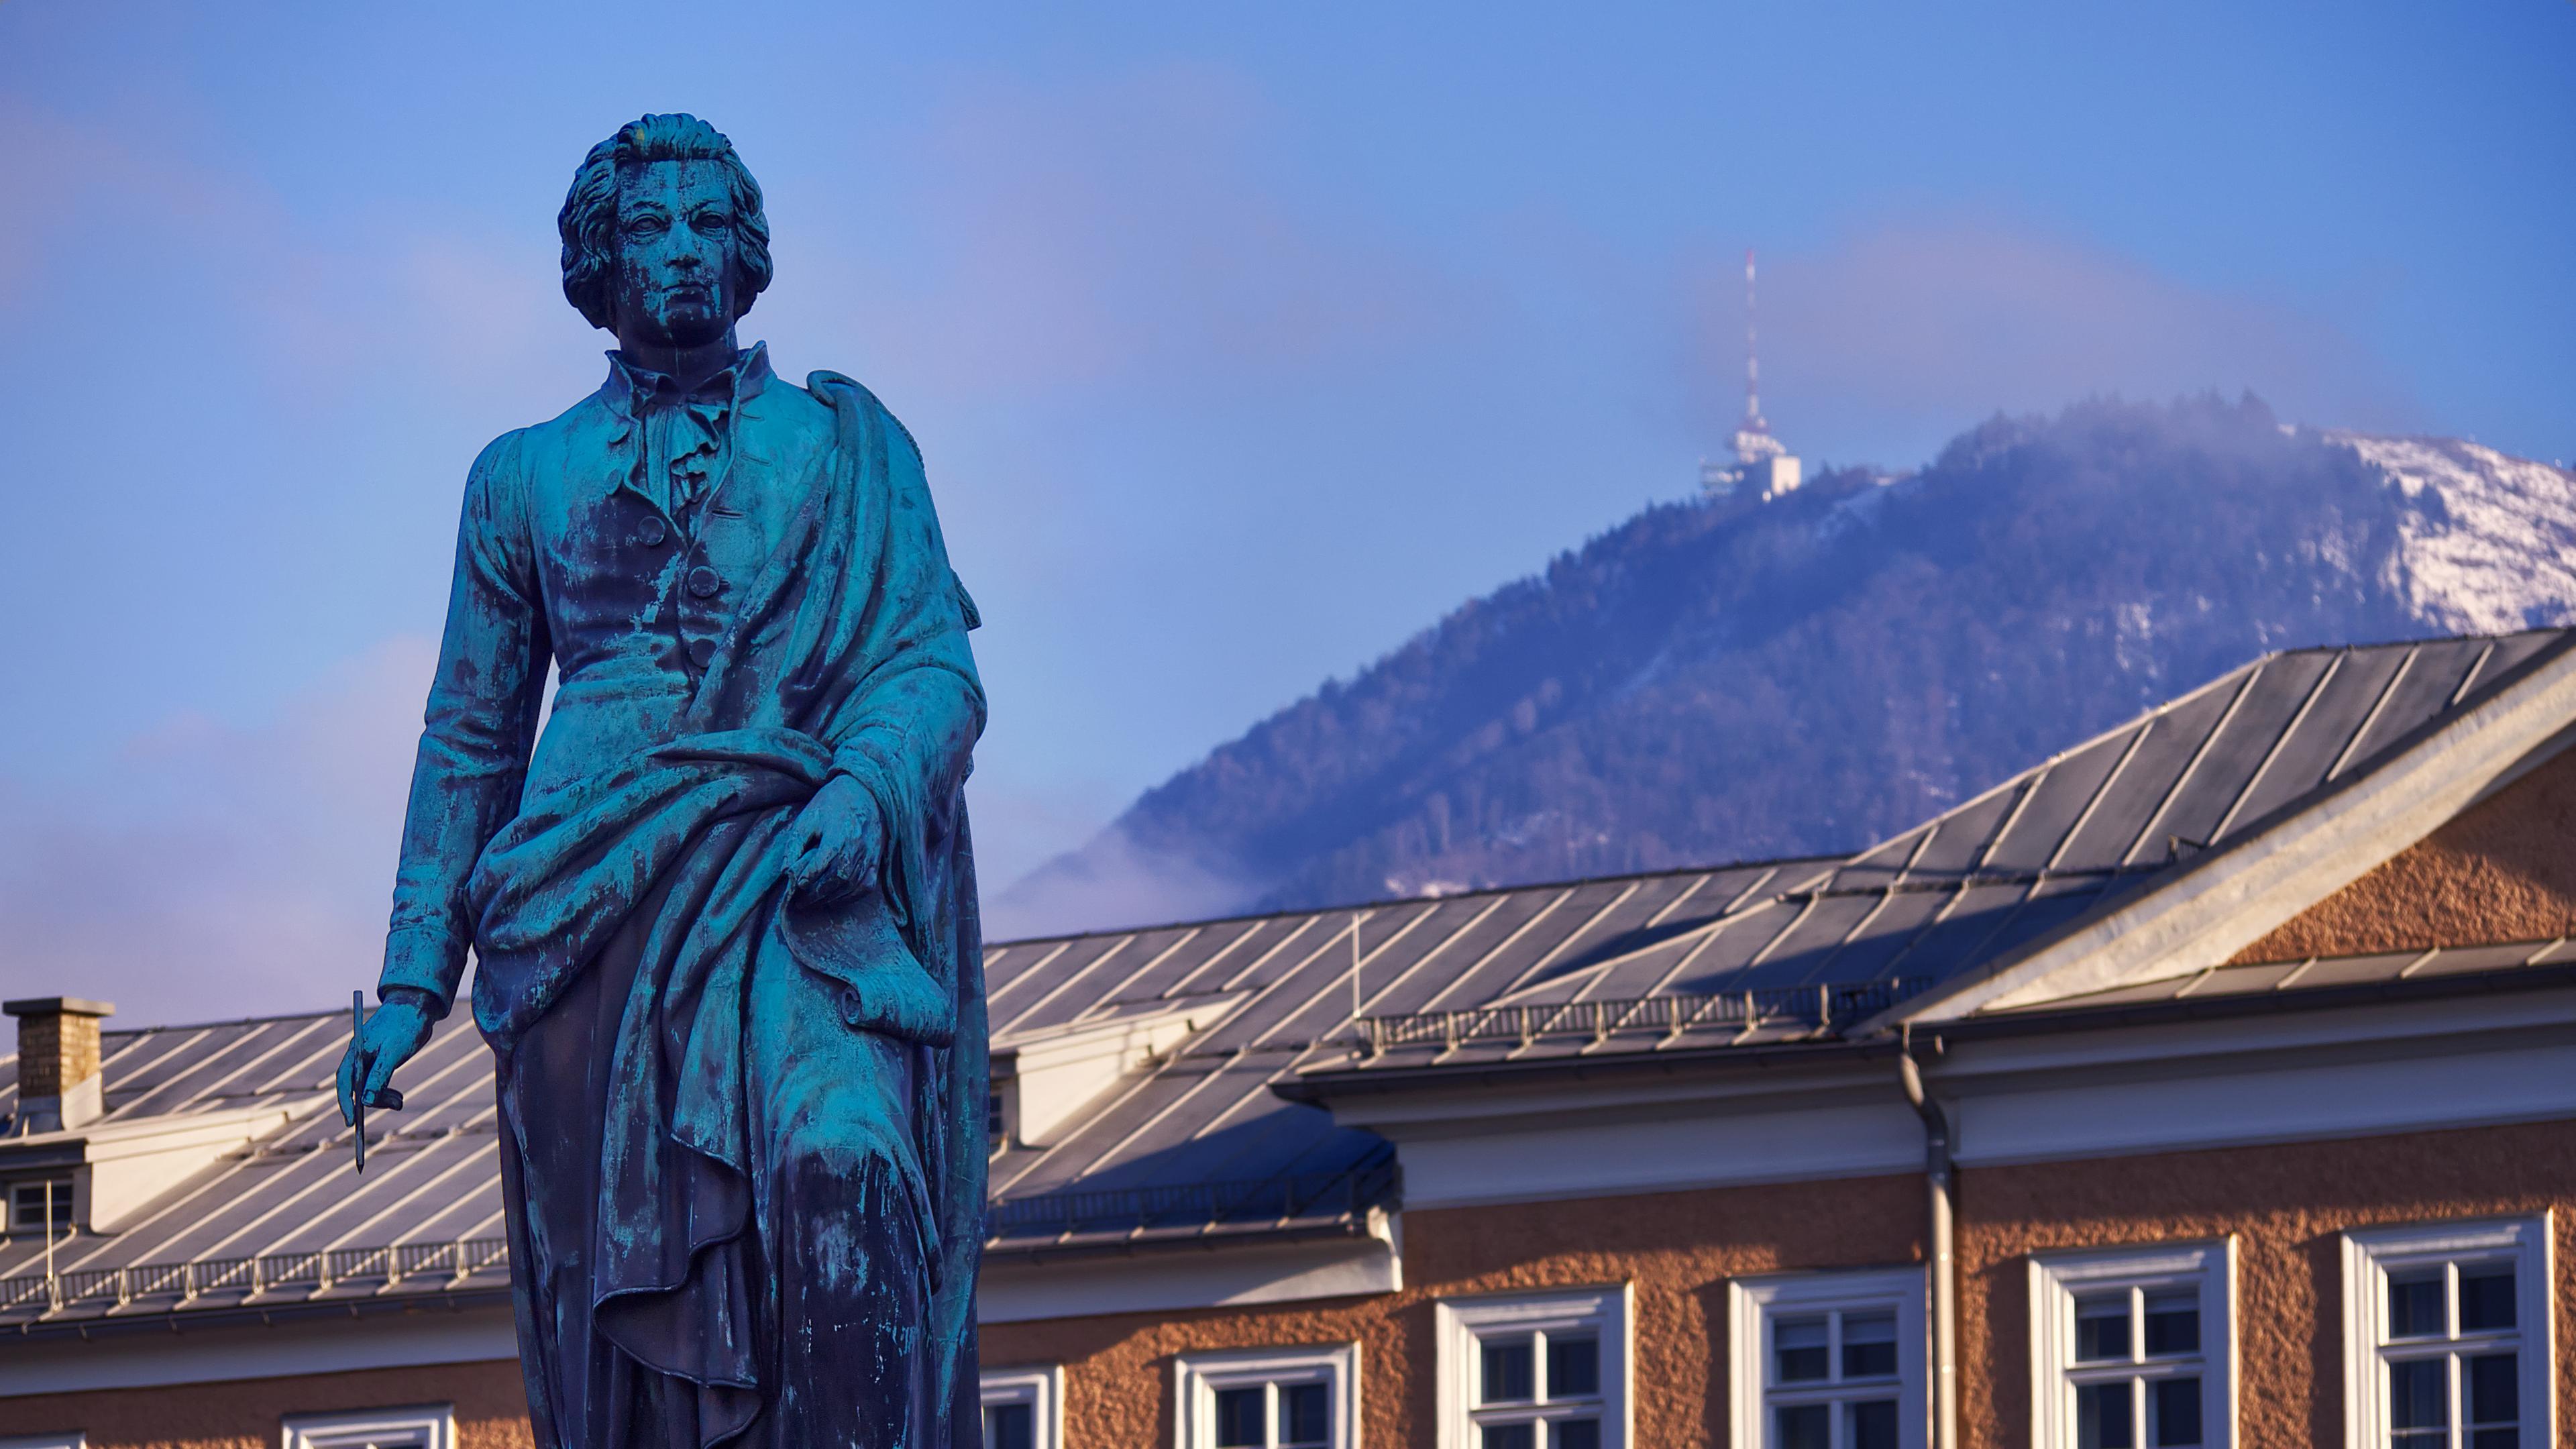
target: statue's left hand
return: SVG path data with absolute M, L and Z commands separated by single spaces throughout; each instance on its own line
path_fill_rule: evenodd
M 874 797 L 853 778 L 836 774 L 807 803 L 790 826 L 785 872 L 791 884 L 791 902 L 805 906 L 823 905 L 849 897 L 874 884 L 882 852 L 884 828 Z

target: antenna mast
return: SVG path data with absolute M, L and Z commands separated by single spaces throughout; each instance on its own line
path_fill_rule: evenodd
M 1756 276 L 1755 251 L 1748 247 L 1745 256 L 1746 325 L 1747 374 L 1746 387 L 1746 424 L 1748 431 L 1767 431 L 1758 406 L 1758 374 L 1755 282 Z
M 1758 335 L 1756 307 L 1756 253 L 1748 247 L 1744 260 L 1746 319 L 1745 417 L 1733 437 L 1735 464 L 1731 468 L 1702 462 L 1702 487 L 1720 497 L 1745 488 L 1766 500 L 1796 489 L 1801 481 L 1800 462 L 1770 431 L 1759 406 Z

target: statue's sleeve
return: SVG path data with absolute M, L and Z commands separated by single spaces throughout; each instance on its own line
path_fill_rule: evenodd
M 465 885 L 484 846 L 516 813 L 534 738 L 550 649 L 535 576 L 535 552 L 516 433 L 487 446 L 468 474 L 449 607 L 410 790 L 379 995 L 396 986 L 417 989 L 435 998 L 441 1015 L 453 1003 L 473 935 Z
M 972 602 L 950 565 L 917 449 L 899 423 L 880 413 L 888 435 L 887 523 L 877 564 L 879 615 L 869 633 L 884 642 L 864 685 L 840 712 L 829 735 L 834 771 L 856 778 L 875 798 L 885 822 L 884 895 L 907 931 L 918 928 L 919 889 L 927 880 L 926 853 L 952 834 L 954 811 L 987 710 L 967 635 L 979 622 Z

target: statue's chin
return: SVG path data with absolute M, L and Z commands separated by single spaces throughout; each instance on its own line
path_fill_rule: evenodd
M 711 344 L 721 339 L 727 329 L 728 322 L 711 307 L 693 301 L 663 308 L 655 319 L 655 328 L 666 345 L 678 349 L 689 349 Z

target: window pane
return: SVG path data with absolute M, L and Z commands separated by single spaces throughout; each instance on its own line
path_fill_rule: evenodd
M 2126 1360 L 2129 1356 L 2129 1294 L 2123 1293 L 2082 1298 L 2076 1300 L 2077 1359 L 2081 1361 Z
M 1329 1445 L 1331 1436 L 1330 1421 L 1330 1389 L 1324 1383 L 1302 1383 L 1279 1386 L 1279 1445 L 1284 1449 L 1288 1446 Z
M 1217 1449 L 1258 1449 L 1264 1445 L 1265 1387 L 1255 1386 L 1220 1390 L 1215 1395 Z
M 2391 1276 L 2389 1280 L 2389 1336 L 2396 1338 L 2446 1335 L 2444 1272 L 2438 1268 L 2430 1271 Z
M 2149 1292 L 2145 1295 L 2144 1350 L 2149 1357 L 2189 1355 L 2199 1352 L 2199 1296 L 2195 1290 Z
M 1773 1335 L 1776 1379 L 1783 1383 L 1813 1382 L 1829 1377 L 1828 1322 L 1823 1317 L 1800 1319 L 1782 1319 L 1776 1323 Z
M 1597 1336 L 1561 1337 L 1551 1335 L 1547 1342 L 1547 1372 L 1546 1395 L 1551 1400 L 1586 1397 L 1599 1393 L 1599 1346 Z
M 1875 1400 L 1847 1405 L 1845 1449 L 1898 1449 L 1897 1403 L 1892 1400 Z
M 1893 1313 L 1846 1314 L 1843 1319 L 1843 1374 L 1846 1379 L 1882 1377 L 1893 1377 L 1897 1371 L 1895 1317 Z
M 983 1411 L 985 1449 L 1034 1449 L 1033 1406 L 1024 1403 L 986 1405 Z
M 2517 1354 L 2508 1352 L 2474 1356 L 2466 1362 L 2466 1382 L 2470 1422 L 2479 1425 L 2511 1425 L 2519 1420 Z
M 2460 1313 L 2462 1330 L 2468 1332 L 2506 1330 L 2515 1327 L 2514 1275 L 2510 1268 L 2496 1268 L 2462 1269 L 2460 1280 Z
M 1825 1405 L 1783 1406 L 1775 1410 L 1775 1434 L 1778 1449 L 1831 1449 L 1830 1407 Z
M 1600 1449 L 1600 1423 L 1598 1419 L 1586 1418 L 1582 1419 L 1553 1421 L 1549 1425 L 1549 1449 Z
M 2077 1438 L 2079 1449 L 2134 1449 L 2134 1441 L 2130 1383 L 2123 1381 L 2114 1384 L 2080 1386 L 2077 1391 Z
M 2472 1431 L 2468 1438 L 2470 1449 L 2519 1449 L 2520 1441 L 2518 1429 L 2509 1427 L 2479 1429 Z
M 1528 1423 L 1479 1426 L 1479 1449 L 1536 1449 L 1535 1427 Z
M 2147 1385 L 2148 1443 L 2158 1449 L 2187 1449 L 2202 1444 L 2201 1380 L 2196 1376 L 2156 1380 Z
M 1528 1401 L 1534 1397 L 1532 1341 L 1528 1337 L 1515 1340 L 1484 1340 L 1481 1345 L 1481 1402 L 1488 1403 Z
M 29 1229 L 43 1228 L 48 1225 L 47 1194 L 49 1183 L 21 1183 L 15 1187 L 15 1227 Z M 51 1198 L 50 1227 L 59 1229 L 71 1226 L 73 1201 L 72 1184 L 67 1180 L 56 1180 L 50 1184 Z
M 2432 1429 L 2447 1435 L 2448 1419 L 2446 1360 L 2437 1358 L 2389 1364 L 2391 1426 L 2397 1430 Z

